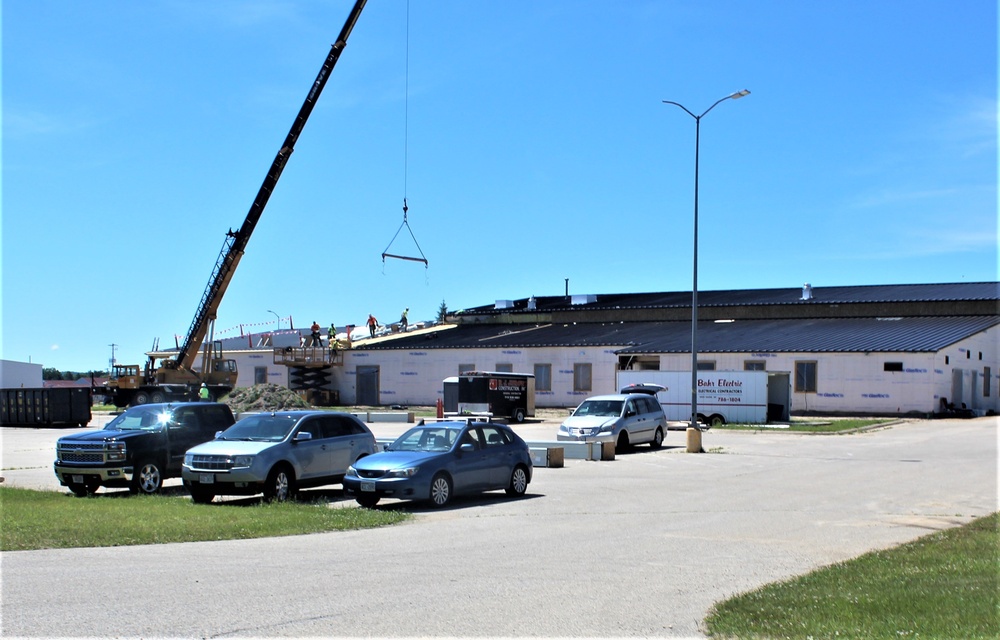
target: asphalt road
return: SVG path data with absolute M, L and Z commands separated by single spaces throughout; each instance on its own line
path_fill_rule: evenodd
M 836 436 L 711 431 L 704 435 L 705 454 L 685 454 L 683 432 L 669 432 L 665 449 L 653 453 L 645 447 L 607 462 L 569 460 L 563 469 L 537 469 L 527 498 L 511 501 L 502 492 L 460 501 L 442 512 L 406 505 L 418 515 L 409 524 L 379 529 L 268 539 L 111 548 L 2 552 L 2 637 L 376 637 L 425 636 L 702 637 L 700 624 L 712 605 L 734 594 L 963 523 L 998 509 L 996 417 L 963 421 L 915 421 L 864 433 Z M 3 474 L 8 485 L 59 488 L 51 471 L 52 442 L 67 431 L 2 429 Z M 336 486 L 316 492 L 347 506 Z M 525 436 L 537 429 L 551 439 L 549 425 L 528 425 Z M 379 508 L 404 508 L 402 503 L 385 502 Z

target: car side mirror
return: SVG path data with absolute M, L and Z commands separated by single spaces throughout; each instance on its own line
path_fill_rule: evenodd
M 463 443 L 460 447 L 460 452 L 470 453 L 475 451 L 474 445 L 470 443 Z
M 293 440 L 295 442 L 308 441 L 314 438 L 311 432 L 298 432 Z
M 219 430 L 221 431 L 216 431 L 214 437 L 216 439 L 220 438 L 223 432 L 223 431 Z

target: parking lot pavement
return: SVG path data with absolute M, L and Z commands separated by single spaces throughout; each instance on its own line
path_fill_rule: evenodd
M 562 469 L 537 469 L 527 497 L 511 501 L 501 491 L 457 502 L 443 511 L 393 502 L 378 508 L 413 510 L 416 520 L 401 526 L 270 539 L 3 553 L 2 628 L 3 636 L 170 637 L 628 636 L 701 637 L 700 623 L 712 604 L 740 592 L 960 524 L 997 510 L 997 420 L 920 421 L 853 435 L 805 436 L 783 433 L 707 432 L 704 454 L 685 454 L 677 438 L 658 452 L 642 447 L 611 462 L 568 461 Z M 3 429 L 4 468 L 10 467 L 13 438 Z

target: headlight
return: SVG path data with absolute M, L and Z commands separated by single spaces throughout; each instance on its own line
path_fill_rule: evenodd
M 406 478 L 415 476 L 419 472 L 419 467 L 411 467 L 407 468 L 399 469 L 389 471 L 386 475 L 389 477 L 401 477 Z
M 558 429 L 559 434 L 560 433 L 568 433 L 569 429 L 564 425 L 560 425 Z
M 126 460 L 126 448 L 124 442 L 115 442 L 108 445 L 107 460 L 110 462 L 121 462 Z
M 352 465 L 347 468 L 345 475 L 351 477 L 357 477 L 357 472 L 355 468 Z
M 184 457 L 183 464 L 184 466 L 191 467 L 193 464 L 193 454 L 189 453 L 186 453 Z
M 599 428 L 599 432 L 604 433 L 613 431 L 616 425 L 616 422 L 611 422 L 603 425 Z
M 232 462 L 233 468 L 242 468 L 249 467 L 253 464 L 254 456 L 252 455 L 238 455 L 232 457 Z

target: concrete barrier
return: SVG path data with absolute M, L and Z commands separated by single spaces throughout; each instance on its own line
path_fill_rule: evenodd
M 534 467 L 564 468 L 564 449 L 561 447 L 531 447 L 529 450 Z
M 415 419 L 414 412 L 368 412 L 366 422 L 398 422 L 413 423 Z

